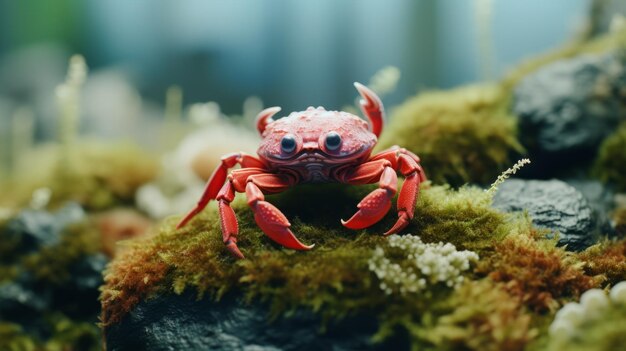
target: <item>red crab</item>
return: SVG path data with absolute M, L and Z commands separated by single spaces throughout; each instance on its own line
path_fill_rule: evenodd
M 327 111 L 322 107 L 309 107 L 306 111 L 292 112 L 289 116 L 275 120 L 271 117 L 280 111 L 280 107 L 271 107 L 260 112 L 256 120 L 257 128 L 263 139 L 257 152 L 259 158 L 240 152 L 224 156 L 219 167 L 212 174 L 198 203 L 180 222 L 176 228 L 183 226 L 206 207 L 210 200 L 217 199 L 224 243 L 235 257 L 244 258 L 237 245 L 238 223 L 230 204 L 235 196 L 235 192 L 246 193 L 248 203 L 254 213 L 255 220 L 264 233 L 282 246 L 297 250 L 310 250 L 314 245 L 305 245 L 296 238 L 289 228 L 290 224 L 282 212 L 264 199 L 264 195 L 281 192 L 299 183 L 310 182 L 337 182 L 349 184 L 364 184 L 379 183 L 379 188 L 367 195 L 357 206 L 359 210 L 347 221 L 342 221 L 343 226 L 353 229 L 365 228 L 379 221 L 391 208 L 391 200 L 397 192 L 397 171 L 406 178 L 400 191 L 397 204 L 398 220 L 384 235 L 397 233 L 407 226 L 414 213 L 420 183 L 426 180 L 419 157 L 409 151 L 396 146 L 372 156 L 370 155 L 382 130 L 384 116 L 383 105 L 376 94 L 360 83 L 353 83 L 363 99 L 360 103 L 363 112 L 369 120 L 369 124 L 353 114 L 339 111 Z M 238 164 L 242 167 L 227 174 L 229 169 Z

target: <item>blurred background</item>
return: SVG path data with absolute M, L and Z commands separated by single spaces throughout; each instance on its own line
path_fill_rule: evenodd
M 100 1 L 59 0 L 52 2 L 0 0 L 0 132 L 3 164 L 10 163 L 7 140 L 18 129 L 33 129 L 34 143 L 55 139 L 58 110 L 55 100 L 55 87 L 64 81 L 69 57 L 74 54 L 82 54 L 89 68 L 89 76 L 81 95 L 80 133 L 109 138 L 129 138 L 156 148 L 149 126 L 162 120 L 168 87 L 175 103 L 184 106 L 214 100 L 224 114 L 245 114 L 246 101 L 254 107 L 280 105 L 284 112 L 303 109 L 310 105 L 338 109 L 353 102 L 356 95 L 351 83 L 355 81 L 367 82 L 377 72 L 386 66 L 394 86 L 383 99 L 388 108 L 423 89 L 447 88 L 475 81 L 497 79 L 510 67 L 525 58 L 558 46 L 578 36 L 606 30 L 611 15 L 626 10 L 626 0 L 525 0 L 437 0 L 344 0 L 289 1 L 283 0 L 228 1 L 206 0 L 168 1 L 164 0 Z M 591 29 L 587 19 L 595 3 L 603 3 L 605 11 Z M 16 116 L 28 121 L 17 126 L 13 122 Z M 246 100 L 253 95 L 261 99 Z

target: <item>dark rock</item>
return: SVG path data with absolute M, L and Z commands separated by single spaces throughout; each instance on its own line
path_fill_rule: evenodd
M 93 255 L 87 256 L 79 261 L 70 268 L 70 273 L 72 277 L 71 283 L 76 290 L 84 291 L 87 290 L 98 290 L 99 286 L 103 283 L 102 273 L 108 261 L 107 257 L 103 254 L 99 253 Z
M 611 215 L 615 207 L 614 198 L 615 194 L 614 190 L 601 182 L 596 180 L 572 179 L 566 179 L 565 182 L 575 188 L 583 195 L 594 212 L 594 215 L 597 219 L 598 229 L 601 234 L 609 236 L 613 236 L 616 235 L 615 229 L 612 225 L 611 220 Z
M 76 204 L 69 204 L 54 214 L 48 212 L 37 210 L 25 210 L 21 212 L 12 220 L 8 223 L 4 234 L 6 238 L 18 240 L 19 244 L 18 249 L 21 252 L 29 252 L 36 251 L 42 247 L 48 246 L 52 246 L 59 243 L 62 231 L 70 224 L 83 220 L 85 215 L 81 207 Z
M 626 90 L 626 59 L 620 55 L 614 54 L 584 55 L 550 64 L 524 78 L 515 89 L 512 110 L 520 119 L 520 139 L 529 152 L 535 166 L 525 171 L 526 173 L 534 171 L 536 177 L 550 177 L 566 169 L 584 166 L 592 160 L 601 141 L 613 131 L 626 114 L 626 106 L 623 102 Z
M 141 302 L 119 323 L 105 329 L 106 350 L 244 350 L 248 351 L 303 350 L 365 350 L 388 349 L 401 350 L 408 349 L 408 341 L 392 340 L 383 344 L 372 345 L 370 338 L 377 330 L 375 317 L 347 318 L 338 323 L 331 323 L 323 334 L 320 330 L 321 322 L 319 318 L 310 313 L 300 312 L 286 318 L 280 318 L 274 321 L 268 319 L 269 307 L 262 305 L 249 305 L 231 296 L 216 302 L 207 299 L 197 300 L 195 294 L 187 293 L 180 296 L 175 295 L 161 296 L 151 300 Z
M 522 211 L 526 210 L 536 226 L 549 229 L 559 233 L 559 245 L 567 245 L 567 250 L 581 250 L 595 243 L 601 235 L 600 228 L 605 227 L 606 223 L 600 222 L 585 197 L 573 187 L 560 180 L 529 180 L 511 179 L 501 184 L 494 198 L 493 206 L 505 212 Z
M 7 282 L 0 285 L 0 316 L 0 320 L 10 318 L 14 320 L 17 318 L 36 315 L 48 309 L 50 304 L 50 292 L 36 291 L 31 283 L 23 279 L 19 279 L 14 282 Z

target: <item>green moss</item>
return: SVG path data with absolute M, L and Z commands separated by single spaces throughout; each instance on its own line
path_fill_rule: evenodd
M 442 304 L 436 307 L 441 308 L 440 314 L 429 327 L 415 330 L 424 342 L 419 349 L 448 350 L 521 350 L 536 336 L 537 331 L 531 327 L 531 316 L 525 308 L 520 304 L 520 300 L 509 294 L 503 286 L 496 284 L 489 280 L 469 281 L 456 291 Z
M 32 351 L 37 350 L 37 342 L 24 332 L 21 326 L 17 324 L 2 322 L 0 322 L 0 350 L 15 351 Z
M 579 257 L 587 274 L 593 276 L 598 276 L 601 280 L 603 286 L 614 285 L 619 282 L 626 280 L 626 239 L 622 239 L 618 241 L 606 240 L 595 245 L 580 253 Z
M 600 147 L 599 152 L 594 167 L 594 173 L 602 182 L 615 184 L 620 191 L 626 191 L 626 174 L 624 171 L 624 166 L 626 163 L 626 124 L 623 124 L 620 128 L 605 140 Z
M 142 151 L 135 144 L 125 143 L 108 144 L 89 141 L 81 141 L 76 144 L 71 164 L 63 164 L 59 162 L 61 149 L 58 145 L 43 147 L 24 157 L 23 165 L 19 167 L 13 181 L 0 186 L 5 195 L 1 201 L 6 205 L 18 207 L 26 205 L 30 200 L 34 190 L 43 187 L 50 188 L 52 193 L 51 204 L 56 205 L 62 204 L 69 200 L 76 201 L 88 209 L 102 209 L 133 202 L 136 188 L 156 177 L 158 165 L 154 157 Z
M 523 151 L 516 137 L 516 119 L 506 112 L 506 97 L 497 85 L 475 85 L 447 91 L 422 93 L 408 100 L 392 111 L 390 121 L 381 137 L 377 148 L 381 149 L 396 145 L 409 149 L 420 157 L 428 178 L 438 183 L 449 183 L 453 185 L 459 185 L 470 182 L 489 184 L 504 170 L 511 164 L 511 155 Z
M 0 350 L 7 351 L 45 351 L 78 350 L 93 351 L 100 350 L 100 333 L 95 323 L 81 322 L 77 322 L 72 320 L 60 313 L 45 316 L 39 327 L 44 328 L 49 336 L 46 341 L 27 333 L 20 325 L 11 323 L 0 322 Z
M 505 283 L 507 291 L 521 300 L 529 309 L 541 313 L 556 311 L 565 300 L 579 297 L 584 291 L 598 286 L 599 280 L 585 273 L 575 256 L 555 246 L 556 242 L 546 240 L 538 241 L 531 236 L 523 235 L 511 235 L 501 242 L 495 245 L 495 254 L 480 262 L 478 272 L 485 274 L 494 281 Z

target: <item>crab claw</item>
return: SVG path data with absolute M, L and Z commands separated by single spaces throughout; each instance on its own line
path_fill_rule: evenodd
M 357 206 L 359 209 L 348 221 L 341 220 L 341 223 L 346 227 L 352 229 L 362 229 L 368 227 L 382 219 L 389 210 L 391 206 L 391 200 L 395 194 L 387 189 L 376 189 L 366 196 Z
M 260 135 L 262 135 L 267 125 L 273 121 L 272 117 L 281 110 L 281 108 L 276 106 L 274 107 L 266 108 L 259 113 L 256 118 L 256 123 L 257 129 Z
M 291 231 L 289 228 L 290 224 L 285 216 L 273 205 L 265 201 L 258 201 L 253 209 L 255 220 L 264 233 L 274 241 L 287 248 L 298 250 L 309 250 L 315 246 L 313 245 L 306 245 L 299 241 Z
M 299 241 L 291 231 L 289 222 L 282 212 L 269 202 L 264 201 L 264 197 L 260 189 L 253 182 L 249 182 L 246 187 L 246 195 L 248 199 L 248 203 L 254 213 L 254 217 L 257 224 L 268 237 L 277 243 L 287 248 L 298 250 L 310 250 L 315 245 L 306 245 Z
M 362 111 L 369 120 L 372 132 L 378 137 L 379 137 L 382 131 L 384 119 L 384 107 L 379 97 L 371 90 L 362 84 L 355 81 L 354 85 L 363 99 L 360 102 Z

